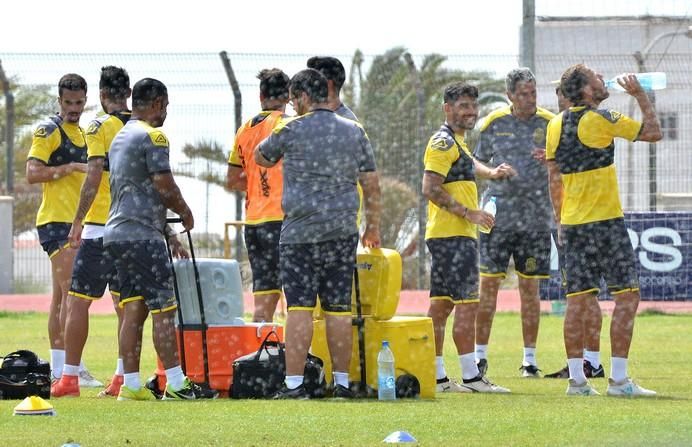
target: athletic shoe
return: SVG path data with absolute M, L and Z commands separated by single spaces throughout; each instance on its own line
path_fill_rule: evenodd
M 460 393 L 471 392 L 471 390 L 461 385 L 457 382 L 448 378 L 447 376 L 442 379 L 438 379 L 436 386 L 436 393 Z
M 597 368 L 593 367 L 593 366 L 588 360 L 584 360 L 583 367 L 585 376 L 588 378 L 601 378 L 605 377 L 604 369 L 602 364 Z
M 146 381 L 144 387 L 148 389 L 152 393 L 156 399 L 161 400 L 164 394 L 159 387 L 158 376 L 154 374 Z
M 104 384 L 92 376 L 89 371 L 85 369 L 79 372 L 79 387 L 99 388 L 104 386 Z
M 119 395 L 120 389 L 124 382 L 123 375 L 113 375 L 110 383 L 105 389 L 100 391 L 96 396 L 100 398 L 107 397 L 116 397 Z
M 593 388 L 588 381 L 579 384 L 573 379 L 569 379 L 569 384 L 565 394 L 570 395 L 580 395 L 584 396 L 601 395 Z
M 522 372 L 522 377 L 527 378 L 539 378 L 541 377 L 540 372 L 541 370 L 534 365 L 523 365 L 519 368 Z
M 656 391 L 649 390 L 642 387 L 635 383 L 631 378 L 627 378 L 621 382 L 617 383 L 611 378 L 608 379 L 607 396 L 639 397 L 652 397 L 657 395 Z
M 558 371 L 554 373 L 544 375 L 545 378 L 553 378 L 568 379 L 569 377 L 569 370 L 568 366 L 565 366 L 565 367 Z
M 473 392 L 486 393 L 508 393 L 512 392 L 508 389 L 494 384 L 489 381 L 485 376 L 480 375 L 475 378 L 468 380 L 463 380 L 463 386 Z
M 141 387 L 137 390 L 134 390 L 124 385 L 122 385 L 116 400 L 121 401 L 141 401 L 154 400 L 153 396 L 150 391 L 143 387 Z
M 481 359 L 477 360 L 477 366 L 479 370 L 479 375 L 482 376 L 486 376 L 489 366 L 487 360 L 488 359 Z
M 308 393 L 305 389 L 303 384 L 293 389 L 289 389 L 284 383 L 283 387 L 273 396 L 274 401 L 275 400 L 293 399 L 300 400 L 307 400 L 310 398 Z M 336 392 L 336 387 L 334 391 Z
M 80 393 L 78 376 L 69 375 L 63 374 L 62 378 L 57 380 L 51 384 L 51 397 L 59 398 L 60 397 L 79 397 Z
M 163 400 L 184 400 L 207 399 L 214 399 L 219 396 L 217 391 L 190 381 L 186 376 L 183 383 L 183 387 L 179 390 L 173 390 L 169 383 L 167 383 Z
M 354 398 L 354 396 L 350 389 L 342 385 L 337 384 L 333 390 L 333 392 L 332 397 L 336 399 L 350 399 Z

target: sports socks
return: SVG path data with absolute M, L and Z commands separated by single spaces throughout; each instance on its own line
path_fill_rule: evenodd
M 173 390 L 178 391 L 183 387 L 185 376 L 180 365 L 176 366 L 165 370 L 167 382 Z
M 123 375 L 124 373 L 124 368 L 123 359 L 118 357 L 117 364 L 114 374 L 117 375 Z
M 628 375 L 627 376 L 628 358 L 611 357 L 611 377 L 614 381 L 619 383 L 627 379 Z
M 444 364 L 444 361 L 442 356 L 436 356 L 435 360 L 436 374 L 436 379 L 439 380 L 443 379 L 447 376 Z
M 473 379 L 479 375 L 479 371 L 476 362 L 476 355 L 473 351 L 469 353 L 460 355 L 459 359 L 462 372 L 462 379 L 467 380 Z
M 63 372 L 65 361 L 65 350 L 57 349 L 50 349 L 50 360 L 52 368 L 52 374 L 54 378 L 60 378 Z
M 335 385 L 340 385 L 346 388 L 349 388 L 349 373 L 347 372 L 333 372 L 333 377 Z
M 477 360 L 483 359 L 487 359 L 487 357 L 488 345 L 482 345 L 476 344 L 475 347 L 475 355 Z
M 303 375 L 288 376 L 288 374 L 285 379 L 285 383 L 288 389 L 294 389 L 299 387 L 303 383 L 304 377 Z
M 582 384 L 587 381 L 583 368 L 583 358 L 569 358 L 567 361 L 568 365 L 570 378 L 574 380 L 578 384 Z
M 600 357 L 600 351 L 592 351 L 584 350 L 584 359 L 588 361 L 594 368 L 598 368 L 601 364 Z
M 124 386 L 134 391 L 141 389 L 141 383 L 140 378 L 139 371 L 131 373 L 124 373 Z
M 527 366 L 531 365 L 535 366 L 537 365 L 536 360 L 536 349 L 534 346 L 533 348 L 529 347 L 524 347 L 523 350 L 523 360 L 522 362 L 523 366 Z
M 63 368 L 63 375 L 78 376 L 80 370 L 78 365 L 71 365 L 65 364 Z

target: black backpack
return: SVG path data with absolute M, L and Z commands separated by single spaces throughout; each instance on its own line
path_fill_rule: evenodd
M 4 357 L 0 366 L 0 399 L 22 399 L 32 395 L 37 395 L 43 398 L 50 398 L 50 364 L 39 358 L 36 354 L 25 349 L 10 353 Z

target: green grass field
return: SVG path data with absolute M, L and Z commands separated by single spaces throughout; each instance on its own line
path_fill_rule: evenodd
M 18 401 L 0 401 L 0 446 L 60 446 L 70 440 L 84 446 L 230 446 L 319 445 L 342 446 L 380 445 L 389 432 L 404 430 L 412 434 L 422 446 L 561 446 L 582 445 L 647 446 L 684 446 L 692 444 L 692 336 L 692 315 L 644 314 L 637 319 L 629 372 L 646 387 L 659 391 L 659 397 L 652 399 L 621 399 L 604 397 L 565 397 L 566 381 L 553 379 L 521 379 L 518 374 L 521 358 L 520 322 L 518 314 L 498 314 L 491 343 L 489 376 L 497 383 L 512 389 L 512 395 L 442 395 L 434 400 L 403 400 L 392 403 L 380 403 L 374 400 L 348 401 L 319 400 L 292 402 L 223 400 L 200 402 L 117 402 L 113 399 L 97 399 L 97 389 L 83 389 L 81 399 L 51 399 L 58 415 L 29 417 L 11 416 Z M 21 348 L 31 349 L 47 359 L 48 346 L 45 314 L 0 313 L 0 354 Z M 91 320 L 91 332 L 85 353 L 85 361 L 94 375 L 103 381 L 109 378 L 115 365 L 115 317 L 94 315 Z M 547 315 L 541 321 L 538 356 L 540 366 L 547 373 L 564 366 L 561 318 Z M 445 352 L 448 373 L 459 377 L 458 361 L 449 336 Z M 154 370 L 154 357 L 151 342 L 146 342 L 141 372 L 146 376 Z M 607 372 L 609 368 L 607 329 L 610 321 L 604 320 L 603 353 Z M 595 388 L 604 393 L 607 379 L 594 379 Z M 144 338 L 151 340 L 149 326 Z

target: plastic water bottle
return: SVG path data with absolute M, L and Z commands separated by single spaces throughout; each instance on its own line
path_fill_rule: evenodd
M 497 199 L 496 196 L 491 196 L 482 209 L 495 217 L 497 209 L 497 205 L 496 203 Z M 491 232 L 491 227 L 481 226 L 480 231 L 487 234 Z
M 633 73 L 638 80 L 642 88 L 646 91 L 665 89 L 667 82 L 666 73 L 662 72 L 649 72 L 647 73 Z M 624 91 L 624 89 L 618 84 L 617 79 L 628 75 L 628 73 L 624 73 L 606 81 L 605 82 L 606 88 L 613 89 L 620 91 Z
M 378 400 L 396 400 L 395 377 L 394 356 L 389 346 L 389 342 L 385 340 L 382 343 L 382 347 L 377 357 L 378 369 Z

